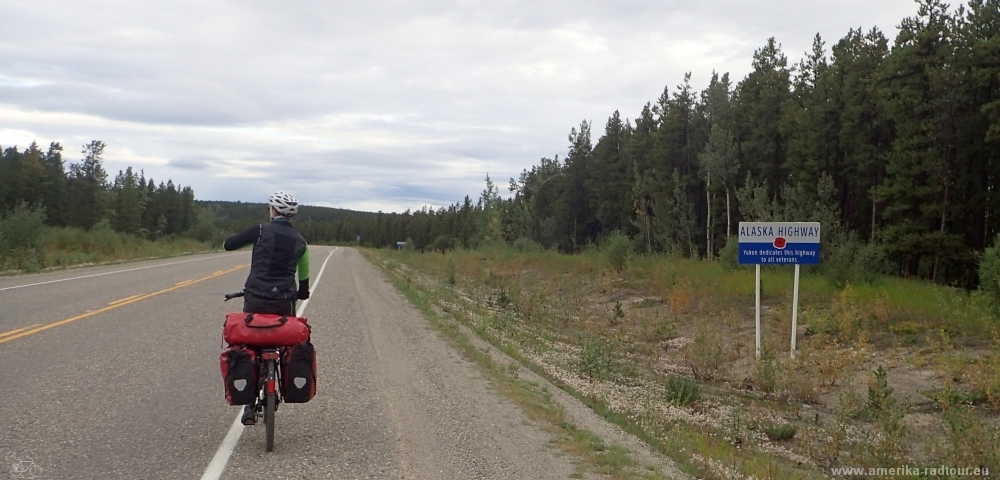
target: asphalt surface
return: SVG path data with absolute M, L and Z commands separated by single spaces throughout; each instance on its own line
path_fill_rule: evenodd
M 248 250 L 24 276 L 0 278 L 0 478 L 98 478 L 157 479 L 202 478 L 232 428 L 240 408 L 225 404 L 218 360 L 224 314 L 243 308 L 239 300 L 223 303 L 223 294 L 240 290 L 248 270 Z M 221 479 L 301 478 L 484 479 L 568 478 L 574 471 L 573 460 L 552 449 L 550 436 L 530 423 L 516 405 L 492 393 L 476 367 L 430 329 L 425 321 L 356 250 L 313 246 L 313 295 L 303 312 L 313 326 L 313 341 L 318 353 L 318 395 L 308 404 L 279 406 L 274 452 L 265 452 L 263 425 L 235 429 L 239 436 L 231 455 L 222 455 Z M 322 263 L 330 256 L 322 277 L 316 281 Z

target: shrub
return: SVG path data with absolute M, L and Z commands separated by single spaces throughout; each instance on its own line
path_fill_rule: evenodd
M 667 293 L 666 298 L 667 302 L 672 312 L 678 315 L 688 314 L 694 308 L 696 301 L 695 292 L 687 278 L 674 285 Z
M 579 361 L 579 367 L 584 374 L 592 379 L 596 379 L 600 380 L 609 378 L 613 372 L 614 366 L 614 352 L 615 346 L 612 341 L 604 337 L 597 336 L 587 338 L 583 340 Z
M 433 245 L 435 250 L 443 254 L 444 253 L 455 248 L 456 240 L 454 237 L 446 236 L 443 235 L 436 238 Z
M 730 359 L 731 341 L 717 326 L 707 322 L 699 322 L 691 343 L 684 347 L 684 357 L 697 379 L 723 379 L 728 373 L 724 367 Z
M 865 243 L 852 236 L 842 234 L 829 243 L 828 253 L 824 255 L 823 270 L 830 281 L 839 287 L 844 287 L 849 284 L 872 284 L 891 271 L 891 266 L 884 248 L 879 243 Z
M 870 379 L 868 387 L 868 397 L 865 407 L 865 412 L 869 418 L 878 418 L 887 415 L 895 415 L 896 401 L 893 396 L 893 389 L 887 385 L 887 371 L 880 365 L 873 373 L 873 377 Z
M 545 249 L 539 244 L 530 238 L 524 237 L 520 237 L 513 242 L 512 246 L 515 251 L 522 253 L 540 253 Z
M 613 307 L 612 311 L 614 320 L 616 321 L 619 319 L 624 318 L 625 314 L 623 310 L 621 301 L 617 301 Z
M 995 303 L 1000 303 L 1000 236 L 998 236 L 993 247 L 986 249 L 980 258 L 979 267 L 979 289 L 992 299 Z
M 447 279 L 448 284 L 453 285 L 457 284 L 457 272 L 455 262 L 453 258 L 448 258 L 446 265 Z
M 613 269 L 620 272 L 626 267 L 633 252 L 631 241 L 627 235 L 619 231 L 614 231 L 607 239 L 603 251 L 604 258 Z
M 692 404 L 700 399 L 700 390 L 698 384 L 693 380 L 675 375 L 669 375 L 666 381 L 666 399 L 669 403 L 680 406 L 686 406 Z
M 763 427 L 763 431 L 771 441 L 778 441 L 787 440 L 793 438 L 797 432 L 797 426 L 786 423 L 784 424 L 768 424 Z
M 14 249 L 23 248 L 33 249 L 39 247 L 43 244 L 43 234 L 45 227 L 44 223 L 46 219 L 44 208 L 31 208 L 25 202 L 17 206 L 8 214 L 0 220 L 0 235 L 6 240 L 0 248 Z
M 756 359 L 752 373 L 752 379 L 754 387 L 761 392 L 770 393 L 776 390 L 778 378 L 778 366 L 772 353 L 766 349 L 762 349 L 762 353 L 760 357 Z
M 678 337 L 677 327 L 674 324 L 659 318 L 659 315 L 640 315 L 641 325 L 640 338 L 644 341 L 652 343 L 657 343 Z
M 945 429 L 944 441 L 938 442 L 935 449 L 939 460 L 947 464 L 957 465 L 961 464 L 978 465 L 989 468 L 1000 468 L 1000 428 L 988 424 L 974 408 L 964 405 L 951 405 L 942 413 Z
M 217 248 L 221 246 L 225 238 L 225 234 L 217 228 L 214 224 L 207 221 L 199 221 L 199 223 L 193 228 L 184 234 L 187 237 L 192 238 L 204 243 L 210 243 L 212 246 Z
M 891 273 L 892 267 L 887 255 L 884 247 L 878 243 L 865 243 L 856 251 L 852 263 L 851 275 L 856 283 L 866 283 L 870 284 L 875 283 L 883 276 Z
M 9 213 L 0 219 L 0 247 L 0 270 L 7 268 L 26 270 L 32 272 L 40 270 L 46 264 L 44 234 L 46 229 L 44 208 L 30 208 L 26 202 L 18 205 Z
M 718 260 L 723 269 L 728 272 L 736 270 L 739 266 L 739 258 L 738 237 L 734 236 L 728 236 L 725 244 L 718 254 Z

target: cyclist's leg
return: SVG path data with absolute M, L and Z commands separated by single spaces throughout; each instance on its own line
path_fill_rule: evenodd
M 241 423 L 245 425 L 254 425 L 256 422 L 256 401 L 254 404 L 250 404 L 245 406 L 241 419 Z

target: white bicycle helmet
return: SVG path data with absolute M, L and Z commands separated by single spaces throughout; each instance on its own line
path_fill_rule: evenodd
M 288 218 L 292 217 L 298 212 L 298 203 L 293 195 L 280 191 L 273 194 L 269 197 L 269 205 L 274 208 L 277 213 L 282 216 Z

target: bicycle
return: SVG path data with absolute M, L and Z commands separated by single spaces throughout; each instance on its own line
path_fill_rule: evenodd
M 258 395 L 254 405 L 255 416 L 259 418 L 261 410 L 265 425 L 266 437 L 266 451 L 273 451 L 274 443 L 275 413 L 281 400 L 280 389 L 276 387 L 280 380 L 280 365 L 283 352 L 281 348 L 267 348 L 252 346 L 247 346 L 255 351 L 258 376 Z M 226 301 L 244 296 L 243 291 L 225 295 Z
M 28 458 L 25 460 L 19 460 L 11 465 L 9 472 L 11 478 L 22 479 L 32 479 L 40 477 L 42 472 L 42 468 L 33 462 L 32 458 Z

